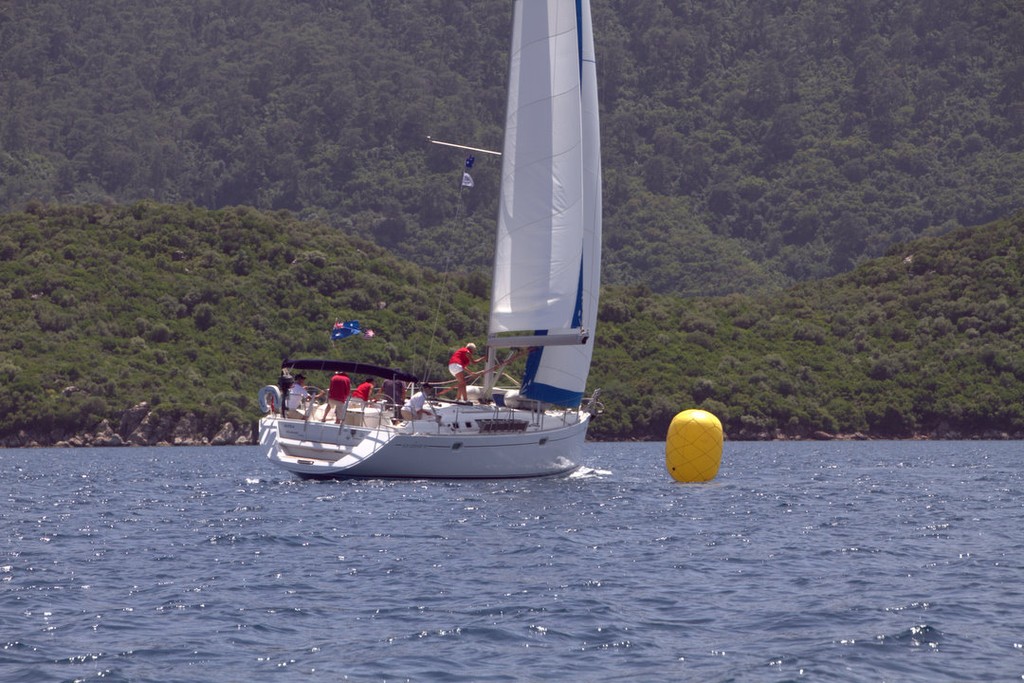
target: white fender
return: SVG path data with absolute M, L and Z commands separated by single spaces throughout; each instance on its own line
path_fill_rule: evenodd
M 280 407 L 282 398 L 280 389 L 275 385 L 266 385 L 258 392 L 258 401 L 260 409 L 266 414 L 277 411 Z

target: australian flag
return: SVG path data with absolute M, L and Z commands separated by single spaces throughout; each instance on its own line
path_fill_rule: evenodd
M 331 340 L 339 340 L 361 334 L 361 330 L 359 322 L 355 320 L 341 322 L 336 322 L 332 330 L 331 335 Z

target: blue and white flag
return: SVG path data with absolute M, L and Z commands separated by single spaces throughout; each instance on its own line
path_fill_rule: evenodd
M 336 322 L 332 330 L 331 335 L 331 340 L 340 340 L 352 336 L 361 334 L 361 330 L 359 322 L 355 320 L 341 322 Z

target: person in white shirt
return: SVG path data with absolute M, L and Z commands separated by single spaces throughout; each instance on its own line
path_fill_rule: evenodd
M 424 383 L 420 391 L 415 392 L 405 403 L 402 408 L 402 417 L 407 420 L 419 419 L 426 416 L 430 416 L 434 414 L 426 400 L 432 395 L 432 386 L 428 383 Z
M 295 375 L 294 382 L 288 391 L 287 402 L 287 416 L 291 418 L 302 419 L 306 419 L 309 404 L 314 397 L 305 389 L 305 377 L 302 373 Z

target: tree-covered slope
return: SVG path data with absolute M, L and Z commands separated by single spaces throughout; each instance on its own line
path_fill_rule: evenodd
M 31 212 L 0 217 L 0 375 L 6 390 L 0 393 L 0 434 L 25 429 L 66 436 L 104 417 L 115 417 L 141 400 L 179 414 L 189 410 L 203 416 L 210 428 L 226 421 L 244 425 L 254 419 L 258 386 L 274 382 L 281 358 L 348 353 L 360 361 L 399 366 L 421 373 L 438 368 L 461 338 L 481 334 L 485 312 L 483 282 L 453 277 L 447 282 L 435 273 L 401 262 L 374 245 L 353 240 L 325 226 L 243 208 L 212 210 L 141 203 L 128 207 L 77 206 L 58 210 L 34 206 Z M 335 351 L 328 333 L 338 319 L 357 318 L 380 333 L 373 339 Z
M 226 421 L 242 428 L 259 417 L 255 399 L 260 386 L 274 381 L 282 357 L 327 356 L 400 367 L 425 377 L 443 377 L 450 350 L 469 340 L 484 343 L 489 282 L 478 274 L 440 273 L 405 262 L 370 243 L 352 239 L 322 224 L 247 208 L 206 209 L 142 202 L 126 206 L 31 207 L 0 218 L 0 444 L 23 431 L 39 443 L 54 443 L 108 419 L 116 425 L 124 411 L 144 401 L 171 417 L 193 413 L 209 436 Z M 690 298 L 661 295 L 643 287 L 609 286 L 603 290 L 590 388 L 602 388 L 606 410 L 590 431 L 599 439 L 663 439 L 670 419 L 683 408 L 704 407 L 722 418 L 728 438 L 806 437 L 818 430 L 904 438 L 918 433 L 941 436 L 1024 435 L 1024 304 L 1024 213 L 1013 219 L 909 243 L 842 276 L 769 294 Z M 377 335 L 333 343 L 328 336 L 334 321 L 354 318 Z
M 730 438 L 808 437 L 816 431 L 904 438 L 912 436 L 1024 438 L 1024 315 L 1024 215 L 1015 218 L 894 247 L 889 255 L 863 263 L 852 272 L 829 280 L 802 284 L 775 294 L 685 299 L 657 296 L 638 288 L 610 288 L 603 293 L 599 351 L 592 381 L 623 402 L 595 426 L 594 436 L 632 433 L 662 439 L 672 415 L 686 407 L 702 407 L 721 417 Z
M 959 3 L 928 0 L 816 0 L 720 3 L 656 0 L 593 0 L 604 139 L 606 282 L 685 294 L 742 292 L 840 273 L 900 242 L 993 220 L 1024 207 L 1024 5 L 1010 0 Z M 30 200 L 191 202 L 211 209 L 243 204 L 267 210 L 286 209 L 386 247 L 402 258 L 440 269 L 456 253 L 461 264 L 487 272 L 500 169 L 496 160 L 478 154 L 474 188 L 459 199 L 462 154 L 426 143 L 426 136 L 489 148 L 501 147 L 511 2 L 450 0 L 202 0 L 36 0 L 0 6 L 0 210 L 19 210 Z

